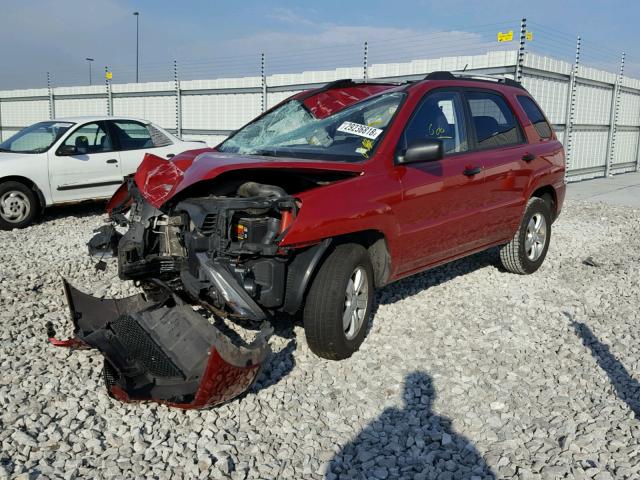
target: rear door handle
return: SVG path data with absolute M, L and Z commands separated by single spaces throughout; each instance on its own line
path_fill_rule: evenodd
M 536 157 L 536 155 L 531 153 L 526 153 L 522 156 L 522 160 L 526 162 L 529 162 L 535 159 Z
M 171 153 L 169 154 L 167 154 L 166 157 L 168 159 L 170 159 L 174 157 L 176 155 Z
M 467 176 L 473 176 L 479 174 L 482 170 L 482 168 L 480 167 L 467 167 L 463 172 L 463 174 Z
M 113 164 L 118 163 L 117 159 L 109 159 L 105 161 L 107 162 L 105 163 L 109 164 Z

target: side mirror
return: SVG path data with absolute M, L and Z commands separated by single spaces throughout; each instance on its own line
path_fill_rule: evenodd
M 64 144 L 58 149 L 57 154 L 60 156 L 71 156 L 81 154 L 81 152 L 79 152 L 77 147 L 73 145 L 64 145 Z
M 443 141 L 436 139 L 429 139 L 427 140 L 417 140 L 412 142 L 403 154 L 397 156 L 397 164 L 406 164 L 435 161 L 442 159 L 444 155 Z

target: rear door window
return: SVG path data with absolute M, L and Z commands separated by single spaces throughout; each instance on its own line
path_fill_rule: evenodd
M 480 91 L 467 91 L 466 95 L 475 132 L 475 139 L 478 149 L 496 148 L 523 143 L 523 136 L 514 114 L 503 97 L 496 93 Z
M 112 128 L 117 139 L 120 150 L 132 150 L 154 148 L 155 146 L 151 134 L 146 126 L 139 122 L 123 120 L 112 121 Z
M 518 100 L 524 111 L 536 130 L 539 136 L 544 139 L 552 138 L 552 130 L 550 125 L 549 125 L 540 109 L 531 98 L 524 96 L 518 96 Z

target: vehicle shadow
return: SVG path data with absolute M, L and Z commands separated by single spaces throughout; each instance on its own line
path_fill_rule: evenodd
M 492 248 L 473 255 L 460 259 L 398 281 L 388 285 L 379 291 L 377 297 L 377 302 L 382 305 L 388 304 L 392 304 L 405 299 L 423 291 L 449 281 L 459 276 L 467 274 L 484 267 L 491 266 L 499 268 L 498 248 Z
M 576 334 L 580 337 L 584 346 L 588 348 L 595 359 L 599 367 L 606 373 L 610 380 L 618 397 L 627 404 L 630 409 L 634 412 L 636 418 L 640 418 L 640 382 L 634 378 L 632 376 L 621 362 L 610 352 L 610 347 L 600 341 L 586 324 L 571 319 L 571 324 L 574 329 Z
M 406 375 L 404 389 L 404 406 L 400 408 L 388 408 L 373 422 L 363 429 L 357 437 L 342 448 L 333 458 L 326 473 L 326 479 L 354 479 L 387 478 L 425 479 L 439 478 L 462 479 L 478 478 L 495 479 L 495 475 L 470 440 L 454 431 L 449 418 L 437 415 L 431 409 L 436 396 L 431 377 L 426 372 L 416 371 Z
M 105 211 L 107 202 L 103 200 L 104 201 L 89 201 L 78 203 L 52 206 L 47 208 L 42 216 L 38 219 L 37 223 L 45 223 L 49 221 L 56 220 L 68 217 L 72 217 L 79 218 L 104 214 L 106 217 L 106 211 Z

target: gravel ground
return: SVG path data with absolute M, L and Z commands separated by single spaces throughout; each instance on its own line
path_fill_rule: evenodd
M 0 232 L 0 443 L 0 477 L 32 478 L 115 477 L 196 478 L 459 478 L 640 478 L 640 331 L 640 210 L 586 203 L 569 202 L 555 227 L 547 260 L 537 274 L 525 277 L 505 273 L 496 268 L 496 253 L 492 250 L 389 286 L 378 293 L 375 318 L 361 351 L 345 362 L 330 362 L 316 358 L 307 348 L 301 326 L 282 319 L 272 341 L 274 353 L 254 389 L 239 400 L 210 411 L 184 412 L 153 404 L 123 404 L 108 398 L 100 380 L 101 356 L 94 352 L 70 352 L 47 345 L 44 324 L 50 320 L 64 333 L 66 320 L 60 275 L 88 292 L 123 296 L 135 289 L 115 279 L 115 264 L 110 261 L 106 272 L 95 272 L 84 245 L 93 229 L 103 223 L 99 205 L 59 209 L 48 214 L 43 223 L 22 231 Z

